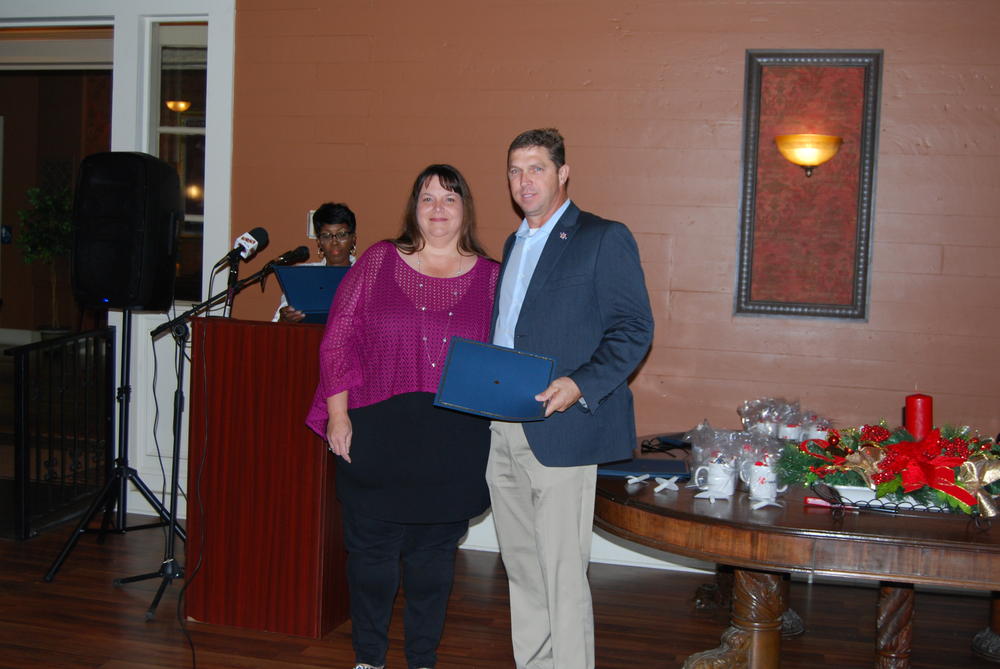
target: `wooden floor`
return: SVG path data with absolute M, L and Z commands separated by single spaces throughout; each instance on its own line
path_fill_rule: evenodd
M 159 570 L 164 543 L 160 528 L 110 536 L 99 546 L 94 535 L 83 536 L 52 584 L 41 579 L 71 530 L 68 526 L 24 542 L 0 540 L 0 667 L 86 668 L 192 667 L 192 653 L 176 615 L 182 579 L 170 585 L 151 622 L 144 619 L 160 579 L 115 587 L 112 579 Z M 696 587 L 712 580 L 710 576 L 595 564 L 590 571 L 596 611 L 597 667 L 608 669 L 634 667 L 680 667 L 686 655 L 716 646 L 727 619 L 726 611 L 696 612 L 691 601 Z M 501 564 L 493 553 L 460 551 L 457 577 L 439 656 L 439 668 L 512 668 L 506 583 Z M 791 604 L 807 624 L 807 634 L 783 643 L 783 668 L 872 667 L 876 589 L 872 588 L 792 583 Z M 346 623 L 322 639 L 316 640 L 196 624 L 187 625 L 198 667 L 288 669 L 295 667 L 351 667 L 350 626 Z M 974 633 L 986 625 L 989 601 L 982 595 L 959 596 L 919 590 L 916 603 L 912 666 L 916 668 L 997 667 L 974 656 L 968 646 Z M 401 617 L 397 610 L 391 632 L 390 669 L 406 669 L 401 650 Z

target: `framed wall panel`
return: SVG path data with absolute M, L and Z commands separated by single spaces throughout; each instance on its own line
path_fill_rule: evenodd
M 735 308 L 737 314 L 867 319 L 868 281 L 882 62 L 882 51 L 752 51 L 747 52 L 746 65 L 740 239 Z M 775 136 L 798 133 L 833 135 L 843 138 L 839 153 L 807 175 L 802 168 L 789 162 L 777 151 Z

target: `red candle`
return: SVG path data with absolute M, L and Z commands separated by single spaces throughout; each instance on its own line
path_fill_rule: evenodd
M 933 428 L 933 402 L 932 397 L 922 394 L 914 394 L 906 397 L 905 410 L 905 427 L 917 441 L 922 440 Z

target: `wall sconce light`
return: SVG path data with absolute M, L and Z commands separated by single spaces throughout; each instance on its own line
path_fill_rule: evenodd
M 191 106 L 191 102 L 186 100 L 166 100 L 165 103 L 166 107 L 172 111 L 177 112 L 184 112 L 188 110 Z
M 842 143 L 842 138 L 837 136 L 814 134 L 789 134 L 775 136 L 775 143 L 782 156 L 790 162 L 804 168 L 807 177 L 810 177 L 814 168 L 828 161 L 836 155 Z

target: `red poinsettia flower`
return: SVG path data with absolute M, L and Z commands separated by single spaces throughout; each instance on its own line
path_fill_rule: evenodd
M 940 429 L 935 429 L 918 442 L 900 442 L 889 447 L 895 455 L 895 468 L 900 471 L 904 492 L 911 492 L 926 486 L 936 489 L 972 507 L 977 503 L 975 497 L 965 489 L 955 483 L 955 473 L 953 468 L 959 466 L 966 458 L 954 456 L 940 455 Z

